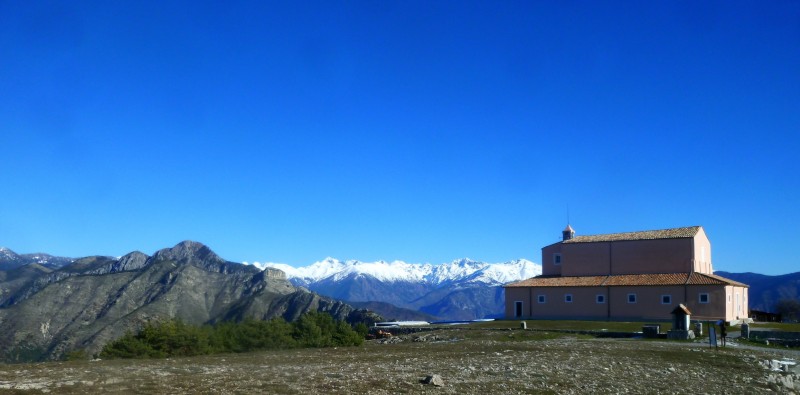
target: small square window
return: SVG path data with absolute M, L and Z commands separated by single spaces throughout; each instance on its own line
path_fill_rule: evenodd
M 661 298 L 661 303 L 667 305 L 672 304 L 671 297 L 671 295 L 662 295 Z
M 553 261 L 554 265 L 560 265 L 561 263 L 561 259 L 562 257 L 560 253 L 557 253 L 553 255 Z
M 599 295 L 596 295 L 596 303 L 601 304 L 605 303 L 605 295 L 601 294 L 597 294 Z
M 546 299 L 545 295 L 538 295 L 537 298 L 538 303 L 546 303 Z
M 635 303 L 637 302 L 637 298 L 636 294 L 631 293 L 633 294 L 628 294 L 627 297 L 628 303 Z
M 709 303 L 709 294 L 707 293 L 700 293 L 699 296 L 699 303 Z
M 564 299 L 565 302 L 567 303 L 571 303 L 573 302 L 573 298 L 572 294 L 565 294 Z

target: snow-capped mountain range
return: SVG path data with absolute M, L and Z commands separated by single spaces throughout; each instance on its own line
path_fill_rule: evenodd
M 323 280 L 338 281 L 354 276 L 368 275 L 382 282 L 414 282 L 441 285 L 460 283 L 481 283 L 487 285 L 499 285 L 535 276 L 541 274 L 541 266 L 525 259 L 519 259 L 502 263 L 486 263 L 465 258 L 437 265 L 410 263 L 400 261 L 386 262 L 388 261 L 363 262 L 356 260 L 343 261 L 330 257 L 303 267 L 294 267 L 286 264 L 253 262 L 252 265 L 261 268 L 272 267 L 284 271 L 289 279 L 295 279 L 307 284 L 319 282 Z
M 297 267 L 276 263 L 251 263 L 258 268 L 270 267 L 282 270 L 293 284 L 306 287 L 319 294 L 357 304 L 365 304 L 387 318 L 428 320 L 432 319 L 461 320 L 502 316 L 503 312 L 504 296 L 502 284 L 528 278 L 541 274 L 541 266 L 526 259 L 520 259 L 502 263 L 484 263 L 465 258 L 437 265 L 409 263 L 398 261 L 363 262 L 355 260 L 341 261 L 330 257 L 307 266 Z

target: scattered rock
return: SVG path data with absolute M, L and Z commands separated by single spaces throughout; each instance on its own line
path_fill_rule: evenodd
M 425 378 L 421 380 L 421 383 L 429 385 L 440 387 L 445 385 L 441 376 L 437 374 L 433 374 L 435 375 L 429 375 L 425 377 Z
M 394 336 L 388 338 L 380 339 L 379 338 L 378 343 L 383 344 L 394 344 L 403 342 L 402 338 L 398 336 Z
M 782 387 L 786 389 L 791 390 L 795 389 L 794 381 L 792 375 L 770 374 L 767 378 L 767 383 L 771 388 L 776 387 Z
M 445 340 L 442 338 L 444 337 L 438 336 L 435 334 L 425 334 L 427 335 L 422 335 L 414 336 L 411 341 L 418 342 L 433 342 Z

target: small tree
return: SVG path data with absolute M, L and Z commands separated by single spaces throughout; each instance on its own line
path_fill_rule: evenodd
M 355 332 L 359 334 L 362 338 L 366 338 L 369 332 L 369 327 L 363 322 L 358 322 L 354 327 Z
M 364 343 L 363 342 L 365 337 L 361 335 L 350 326 L 350 325 L 343 321 L 339 321 L 336 325 L 336 329 L 333 335 L 333 346 L 358 346 Z
M 320 324 L 327 326 L 321 314 L 314 312 L 309 312 L 301 316 L 298 320 L 294 322 L 294 338 L 300 345 L 308 347 L 327 347 L 331 345 L 330 337 L 332 331 L 324 331 Z

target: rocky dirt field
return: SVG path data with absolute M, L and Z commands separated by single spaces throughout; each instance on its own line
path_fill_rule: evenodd
M 0 392 L 25 393 L 299 393 L 310 394 L 361 393 L 384 394 L 409 393 L 479 393 L 490 394 L 543 393 L 568 394 L 603 393 L 621 394 L 688 393 L 728 394 L 745 393 L 793 393 L 797 372 L 772 370 L 764 361 L 785 358 L 790 351 L 746 348 L 740 345 L 717 350 L 701 343 L 621 339 L 596 339 L 592 337 L 534 331 L 473 329 L 462 328 L 419 333 L 366 342 L 363 347 L 291 350 L 159 360 L 99 360 L 0 365 Z M 432 385 L 423 383 L 426 377 L 436 375 Z

